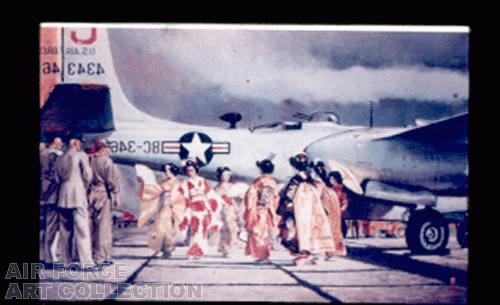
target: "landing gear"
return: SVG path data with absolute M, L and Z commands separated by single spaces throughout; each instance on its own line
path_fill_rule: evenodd
M 449 231 L 448 224 L 441 213 L 429 208 L 423 210 L 413 211 L 410 216 L 405 233 L 406 242 L 409 248 L 413 253 L 430 254 L 435 254 L 442 253 L 445 249 L 447 245 L 449 237 Z
M 468 246 L 468 227 L 467 220 L 468 222 L 467 216 L 461 223 L 457 225 L 457 233 L 456 231 L 457 236 L 457 240 L 461 247 L 463 248 L 467 248 Z

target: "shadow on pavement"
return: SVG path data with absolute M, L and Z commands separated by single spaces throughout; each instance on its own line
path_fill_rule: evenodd
M 348 257 L 358 261 L 373 264 L 391 269 L 395 269 L 439 280 L 446 284 L 450 284 L 450 278 L 455 277 L 457 285 L 463 286 L 467 286 L 467 271 L 461 270 L 456 268 L 440 265 L 435 263 L 418 261 L 407 255 L 402 255 L 387 253 L 386 254 L 387 248 L 378 248 L 369 246 L 365 248 L 348 247 Z

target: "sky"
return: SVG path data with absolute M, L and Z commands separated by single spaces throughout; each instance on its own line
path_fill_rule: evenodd
M 242 112 L 245 121 L 269 121 L 287 119 L 296 111 L 311 112 L 318 110 L 354 109 L 371 101 L 379 104 L 386 100 L 401 100 L 401 112 L 408 102 L 429 107 L 428 116 L 432 117 L 436 107 L 449 107 L 449 112 L 462 111 L 468 101 L 469 89 L 468 52 L 469 38 L 467 33 L 447 33 L 304 31 L 185 29 L 109 29 L 109 36 L 117 74 L 128 98 L 141 109 L 158 117 L 189 123 L 217 124 L 219 116 L 225 112 L 234 111 Z M 346 110 L 344 116 L 353 116 L 352 110 Z M 398 103 L 390 103 L 397 108 Z

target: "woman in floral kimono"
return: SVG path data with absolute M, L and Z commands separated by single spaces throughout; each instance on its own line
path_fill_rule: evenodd
M 342 215 L 340 202 L 336 192 L 333 188 L 333 171 L 327 174 L 323 162 L 318 162 L 314 168 L 315 172 L 318 177 L 315 182 L 316 187 L 320 195 L 321 201 L 325 210 L 332 235 L 334 243 L 334 251 L 327 251 L 326 254 L 327 260 L 332 259 L 335 255 L 344 256 L 346 255 L 346 249 L 342 233 Z
M 163 257 L 168 258 L 175 249 L 175 244 L 176 224 L 179 224 L 186 206 L 186 201 L 182 194 L 181 183 L 176 177 L 180 170 L 173 164 L 169 163 L 164 167 L 165 171 L 165 179 L 158 184 L 143 185 L 141 192 L 141 203 L 140 214 L 138 220 L 138 227 L 144 226 L 152 217 L 154 221 L 152 228 L 148 234 L 148 246 L 152 249 L 158 252 L 162 252 Z
M 291 165 L 297 170 L 297 174 L 291 179 L 283 191 L 280 197 L 280 203 L 277 212 L 282 218 L 279 224 L 280 234 L 283 245 L 295 256 L 294 263 L 297 265 L 301 265 L 307 262 L 312 253 L 314 256 L 310 263 L 316 264 L 318 261 L 317 254 L 335 251 L 332 235 L 322 202 L 311 175 L 311 166 L 305 153 L 301 153 L 290 159 Z
M 279 202 L 278 186 L 272 175 L 274 168 L 274 164 L 268 159 L 256 163 L 261 172 L 261 176 L 252 183 L 245 196 L 245 205 L 246 209 L 244 215 L 245 224 L 248 235 L 245 253 L 257 259 L 257 263 L 267 260 L 270 255 L 270 250 L 272 249 L 277 232 L 277 225 L 278 217 L 275 212 Z
M 183 194 L 188 202 L 186 214 L 179 227 L 182 230 L 190 228 L 190 242 L 188 252 L 187 250 L 188 259 L 198 259 L 207 253 L 208 247 L 208 243 L 207 236 L 208 232 L 217 232 L 221 227 L 219 216 L 223 201 L 218 194 L 213 191 L 205 179 L 198 175 L 199 169 L 198 164 L 192 160 L 188 160 L 183 168 L 187 178 L 182 184 Z
M 219 167 L 217 170 L 217 178 L 219 182 L 214 189 L 221 197 L 224 201 L 221 213 L 222 227 L 220 231 L 219 245 L 218 250 L 224 257 L 228 257 L 237 240 L 238 234 L 238 224 L 242 201 L 243 201 L 244 192 L 241 192 L 241 186 L 243 185 L 247 188 L 245 184 L 231 182 L 232 171 L 227 167 Z
M 347 232 L 347 225 L 344 220 L 344 216 L 346 212 L 349 205 L 348 198 L 344 188 L 343 179 L 339 171 L 334 171 L 329 174 L 328 179 L 330 183 L 330 187 L 334 190 L 339 200 L 340 209 L 341 213 L 341 220 L 342 232 Z

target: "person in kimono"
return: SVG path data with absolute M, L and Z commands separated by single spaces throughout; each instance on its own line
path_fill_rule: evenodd
M 341 221 L 343 236 L 347 231 L 348 227 L 345 219 L 344 218 L 348 208 L 349 204 L 347 194 L 344 187 L 342 175 L 337 171 L 332 171 L 328 179 L 333 186 L 339 200 L 342 218 L 342 223 Z M 359 223 L 363 221 L 359 221 L 355 221 Z M 359 236 L 359 228 L 358 230 L 358 238 Z
M 219 167 L 217 170 L 217 178 L 219 182 L 214 189 L 221 197 L 224 201 L 221 211 L 221 215 L 222 227 L 220 231 L 220 234 L 218 250 L 225 258 L 229 257 L 230 252 L 233 248 L 237 240 L 238 232 L 238 218 L 242 197 L 243 196 L 235 196 L 235 192 L 233 191 L 235 184 L 231 181 L 232 171 L 227 167 Z
M 326 260 L 331 260 L 335 255 L 342 256 L 346 256 L 346 249 L 342 233 L 342 212 L 339 198 L 333 187 L 334 176 L 334 172 L 327 173 L 323 163 L 320 161 L 313 167 L 318 178 L 315 180 L 315 184 L 321 199 L 322 204 L 326 214 L 333 238 L 334 244 L 334 251 L 326 251 Z
M 154 219 L 152 227 L 148 234 L 148 246 L 159 253 L 163 258 L 169 258 L 175 249 L 175 236 L 179 225 L 183 217 L 184 211 L 186 208 L 186 201 L 183 195 L 183 191 L 181 183 L 176 177 L 180 171 L 178 167 L 173 163 L 169 163 L 164 166 L 164 173 L 165 177 L 159 184 L 145 185 L 142 182 L 140 195 L 141 199 L 141 211 L 138 220 L 138 227 L 144 226 L 150 219 Z
M 259 167 L 261 174 L 250 186 L 245 196 L 245 211 L 244 215 L 245 225 L 248 234 L 245 254 L 256 258 L 258 263 L 267 260 L 270 255 L 277 233 L 278 217 L 276 212 L 279 202 L 279 195 L 278 186 L 275 180 L 272 176 L 274 169 L 274 165 L 269 159 L 256 162 L 257 167 Z
M 223 203 L 222 199 L 209 185 L 206 179 L 198 175 L 199 171 L 198 163 L 192 160 L 187 160 L 184 167 L 184 172 L 187 177 L 182 183 L 183 194 L 187 201 L 187 205 L 186 214 L 179 226 L 180 231 L 189 228 L 190 232 L 189 248 L 187 252 L 188 259 L 199 259 L 207 253 L 208 247 L 208 232 L 215 233 L 219 231 L 221 227 L 220 217 L 220 213 Z
M 317 255 L 334 251 L 334 245 L 333 238 L 325 212 L 311 172 L 312 165 L 308 160 L 306 153 L 302 152 L 294 157 L 290 158 L 290 164 L 295 168 L 297 172 L 290 180 L 281 193 L 279 205 L 277 212 L 281 217 L 279 225 L 281 241 L 282 245 L 290 251 L 290 253 L 296 257 L 293 261 L 295 265 L 302 265 L 308 262 L 313 264 L 317 264 L 319 260 Z

